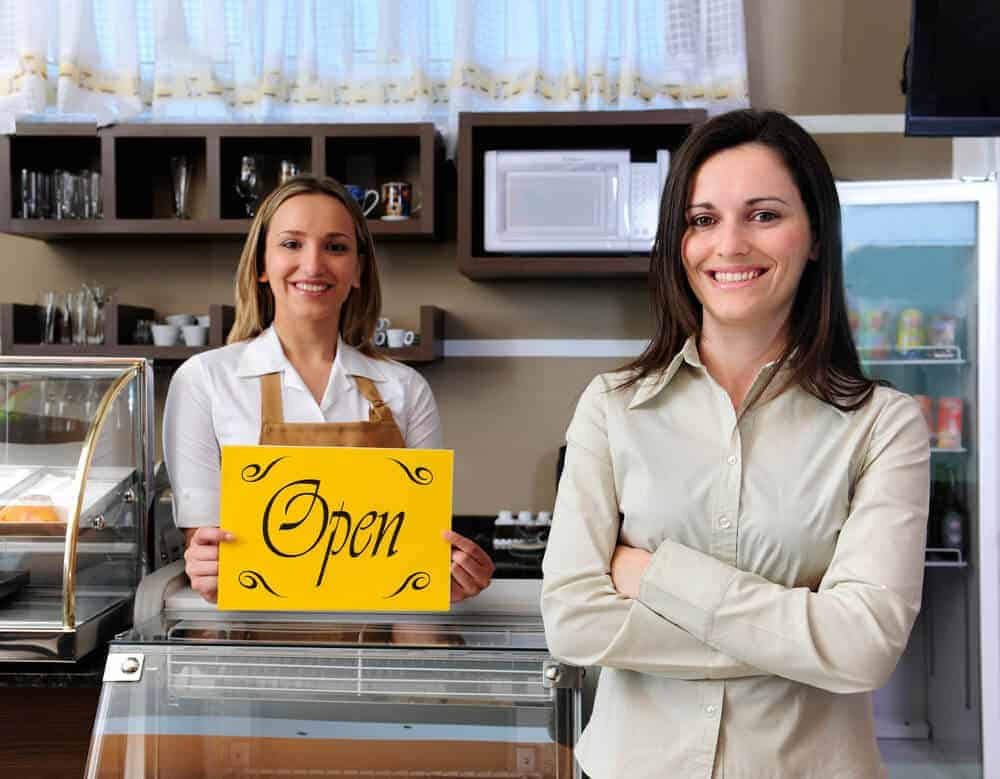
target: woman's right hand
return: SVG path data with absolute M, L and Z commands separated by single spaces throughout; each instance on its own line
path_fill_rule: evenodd
M 185 554 L 185 570 L 195 591 L 199 592 L 206 601 L 213 603 L 217 602 L 219 543 L 231 541 L 235 538 L 232 533 L 216 527 L 202 527 L 195 529 L 185 529 L 187 547 Z

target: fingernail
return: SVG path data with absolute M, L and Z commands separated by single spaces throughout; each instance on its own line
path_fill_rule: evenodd
M 235 540 L 235 536 L 234 534 L 230 532 L 226 532 L 224 536 L 224 540 L 229 541 L 233 541 Z

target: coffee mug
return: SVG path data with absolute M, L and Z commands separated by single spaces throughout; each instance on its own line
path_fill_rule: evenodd
M 387 343 L 386 331 L 382 330 L 377 330 L 374 335 L 373 339 L 375 347 L 385 347 Z
M 350 184 L 345 184 L 344 187 L 358 203 L 364 215 L 367 216 L 373 211 L 380 201 L 379 194 L 374 190 L 367 190 L 361 186 Z
M 405 344 L 405 335 L 406 331 L 402 329 L 394 328 L 386 331 L 387 341 L 389 348 L 402 348 Z
M 389 318 L 385 317 L 379 317 L 376 322 L 376 331 L 383 331 L 388 330 L 391 326 L 391 322 Z
M 382 201 L 385 213 L 382 219 L 389 221 L 408 219 L 411 212 L 411 186 L 408 182 L 395 181 L 382 184 Z
M 416 341 L 416 334 L 412 331 L 408 330 L 404 333 L 403 342 L 404 346 L 409 347 L 414 345 Z

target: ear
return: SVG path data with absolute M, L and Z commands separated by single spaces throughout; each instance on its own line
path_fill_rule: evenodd
M 808 261 L 818 261 L 820 250 L 820 245 L 818 241 L 813 243 L 808 256 Z

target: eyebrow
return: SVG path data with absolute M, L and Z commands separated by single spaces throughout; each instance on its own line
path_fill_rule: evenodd
M 745 205 L 755 205 L 762 202 L 773 201 L 779 202 L 787 206 L 789 204 L 784 200 L 776 196 L 765 196 L 761 197 L 751 198 L 745 201 Z M 687 206 L 685 210 L 688 210 L 696 208 L 714 208 L 711 202 L 705 201 L 706 202 L 694 203 Z
M 278 233 L 279 236 L 284 235 L 301 236 L 307 234 L 303 231 L 292 229 L 283 230 Z M 351 238 L 350 234 L 336 231 L 324 234 L 324 237 L 328 238 L 333 237 L 340 237 Z

